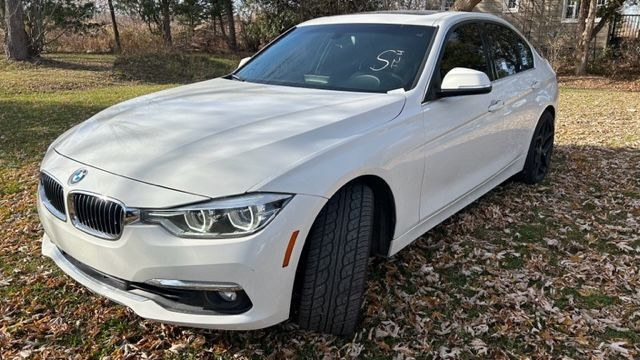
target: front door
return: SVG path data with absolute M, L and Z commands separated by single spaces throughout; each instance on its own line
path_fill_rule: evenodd
M 488 180 L 505 168 L 513 158 L 508 140 L 504 135 L 505 130 L 504 122 L 508 115 L 504 110 L 504 100 L 493 91 L 486 94 L 439 98 L 432 94 L 423 105 L 423 112 L 427 143 L 425 150 L 425 170 L 421 202 L 421 220 L 429 218 Z M 442 79 L 453 67 L 461 67 L 484 71 L 492 80 L 494 76 L 481 33 L 481 24 L 466 22 L 452 29 L 447 36 L 441 54 L 441 58 L 433 77 L 431 90 L 438 89 Z

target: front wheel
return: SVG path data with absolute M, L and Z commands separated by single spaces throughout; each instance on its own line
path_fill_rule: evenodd
M 535 130 L 528 152 L 524 168 L 517 176 L 517 179 L 528 184 L 535 184 L 541 182 L 547 174 L 550 168 L 554 142 L 554 116 L 549 112 L 545 112 L 541 117 Z
M 374 195 L 372 189 L 363 184 L 355 183 L 346 186 L 336 193 L 326 204 L 313 224 L 306 243 L 301 265 L 297 320 L 300 327 L 304 329 L 323 332 L 343 336 L 349 336 L 354 332 L 360 316 L 360 309 L 364 296 L 373 227 L 374 211 Z

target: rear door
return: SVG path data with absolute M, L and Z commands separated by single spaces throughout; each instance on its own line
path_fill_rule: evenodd
M 512 159 L 523 156 L 528 149 L 532 129 L 539 114 L 535 99 L 537 89 L 541 84 L 537 75 L 532 50 L 524 39 L 509 27 L 496 23 L 485 23 L 484 28 L 488 45 L 489 55 L 492 63 L 495 80 L 492 91 L 496 99 L 501 102 L 502 109 L 496 111 L 496 115 L 502 117 L 504 121 L 504 140 L 509 142 L 508 146 Z

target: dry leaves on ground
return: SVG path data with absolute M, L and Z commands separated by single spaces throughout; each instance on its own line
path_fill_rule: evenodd
M 0 348 L 4 358 L 178 358 L 218 356 L 224 358 L 325 358 L 366 357 L 406 359 L 411 358 L 558 358 L 631 359 L 640 357 L 640 97 L 637 93 L 612 90 L 563 90 L 558 111 L 557 138 L 553 169 L 547 180 L 537 187 L 507 182 L 435 229 L 391 259 L 373 260 L 361 329 L 351 340 L 299 331 L 291 322 L 263 330 L 247 332 L 211 331 L 164 325 L 139 318 L 128 309 L 92 294 L 74 282 L 39 254 L 39 240 L 42 234 L 35 211 L 36 160 L 0 167 L 0 260 Z

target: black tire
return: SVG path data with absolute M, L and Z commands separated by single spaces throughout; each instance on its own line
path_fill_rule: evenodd
M 302 329 L 323 332 L 341 336 L 353 335 L 360 317 L 360 310 L 363 300 L 368 268 L 374 217 L 374 195 L 372 189 L 358 182 L 346 186 L 336 193 L 326 204 L 313 224 L 306 243 L 301 265 L 298 300 L 297 322 Z
M 554 118 L 552 114 L 547 111 L 541 117 L 536 127 L 528 152 L 524 168 L 517 176 L 518 180 L 527 184 L 536 184 L 543 181 L 550 169 L 554 143 Z

